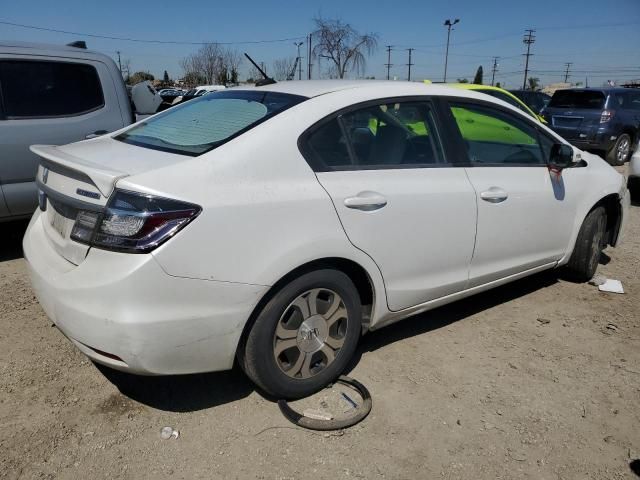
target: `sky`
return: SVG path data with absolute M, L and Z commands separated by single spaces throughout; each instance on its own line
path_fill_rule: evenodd
M 392 45 L 390 76 L 402 80 L 407 79 L 408 48 L 412 48 L 412 79 L 442 81 L 447 30 L 443 24 L 446 19 L 461 19 L 452 31 L 447 76 L 449 81 L 464 78 L 472 79 L 479 65 L 483 66 L 486 83 L 490 83 L 493 57 L 499 57 L 496 80 L 509 89 L 522 87 L 525 46 L 522 41 L 526 29 L 536 29 L 536 42 L 531 46 L 530 73 L 546 84 L 563 81 L 566 62 L 571 62 L 570 81 L 597 86 L 610 79 L 621 81 L 640 78 L 640 0 L 538 0 L 534 2 L 482 0 L 380 2 L 353 0 L 329 1 L 251 0 L 215 2 L 190 0 L 145 2 L 112 0 L 108 2 L 91 0 L 31 0 L 27 2 L 0 0 L 0 39 L 63 44 L 75 40 L 85 40 L 89 48 L 117 58 L 116 52 L 130 61 L 132 71 L 148 71 L 160 78 L 166 69 L 173 79 L 182 76 L 180 60 L 198 49 L 197 42 L 231 42 L 230 47 L 249 54 L 269 68 L 275 60 L 296 56 L 295 41 L 303 40 L 314 28 L 314 17 L 339 18 L 362 33 L 378 34 L 378 50 L 367 59 L 365 75 L 386 79 L 387 45 Z M 185 42 L 180 44 L 95 38 L 85 34 L 170 42 Z M 69 34 L 20 27 L 2 22 L 73 32 Z M 246 77 L 249 67 L 246 61 L 241 68 L 241 78 Z

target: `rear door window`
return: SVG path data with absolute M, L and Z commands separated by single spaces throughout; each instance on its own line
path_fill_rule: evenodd
M 548 106 L 552 108 L 589 109 L 603 109 L 604 107 L 606 98 L 603 92 L 599 91 L 562 90 L 560 90 L 555 92 Z
M 27 118 L 45 118 L 81 115 L 98 109 L 104 106 L 104 97 L 98 73 L 94 67 L 89 64 L 61 62 L 21 60 L 1 60 L 0 65 L 0 90 L 2 97 L 3 111 L 6 118 L 14 119 Z
M 349 169 L 364 170 L 368 169 L 434 165 L 445 163 L 442 145 L 436 126 L 434 113 L 430 101 L 422 102 L 402 102 L 378 104 L 349 111 L 334 118 L 315 130 L 308 138 L 307 145 L 311 155 L 326 169 Z

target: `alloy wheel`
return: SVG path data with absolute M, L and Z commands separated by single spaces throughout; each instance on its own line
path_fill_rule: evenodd
M 302 293 L 291 302 L 279 319 L 273 339 L 273 352 L 279 369 L 288 376 L 297 379 L 306 379 L 316 375 L 328 367 L 336 358 L 345 342 L 349 318 L 347 310 L 343 300 L 335 291 L 323 288 L 315 288 Z
M 619 144 L 617 150 L 617 159 L 619 163 L 624 163 L 626 160 L 628 156 L 630 149 L 630 142 L 628 139 L 624 138 Z

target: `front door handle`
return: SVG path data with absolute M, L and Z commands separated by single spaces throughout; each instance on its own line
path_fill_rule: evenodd
M 97 130 L 96 132 L 90 133 L 85 136 L 85 139 L 91 139 L 96 138 L 103 135 L 108 133 L 108 131 L 106 130 Z
M 492 187 L 487 190 L 480 193 L 480 197 L 484 200 L 490 203 L 500 203 L 504 201 L 509 197 L 506 191 L 498 187 Z
M 386 206 L 387 202 L 386 198 L 377 192 L 367 191 L 363 191 L 352 197 L 349 197 L 344 200 L 344 205 L 348 208 L 364 211 L 371 211 L 378 210 Z

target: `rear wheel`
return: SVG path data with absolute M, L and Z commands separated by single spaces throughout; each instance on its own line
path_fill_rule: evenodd
M 305 274 L 286 285 L 268 302 L 259 314 L 247 337 L 240 363 L 249 377 L 261 388 L 277 398 L 299 398 L 316 392 L 337 378 L 346 367 L 354 352 L 361 332 L 361 305 L 357 289 L 347 275 L 339 271 L 326 269 Z
M 623 165 L 628 159 L 631 153 L 631 137 L 627 134 L 621 134 L 614 145 L 607 153 L 607 160 L 611 165 L 618 166 Z
M 596 271 L 601 253 L 604 246 L 604 240 L 606 225 L 606 212 L 604 207 L 598 207 L 589 212 L 580 229 L 573 252 L 566 267 L 567 271 L 567 276 L 572 280 L 579 282 L 583 282 L 587 281 L 593 277 Z

